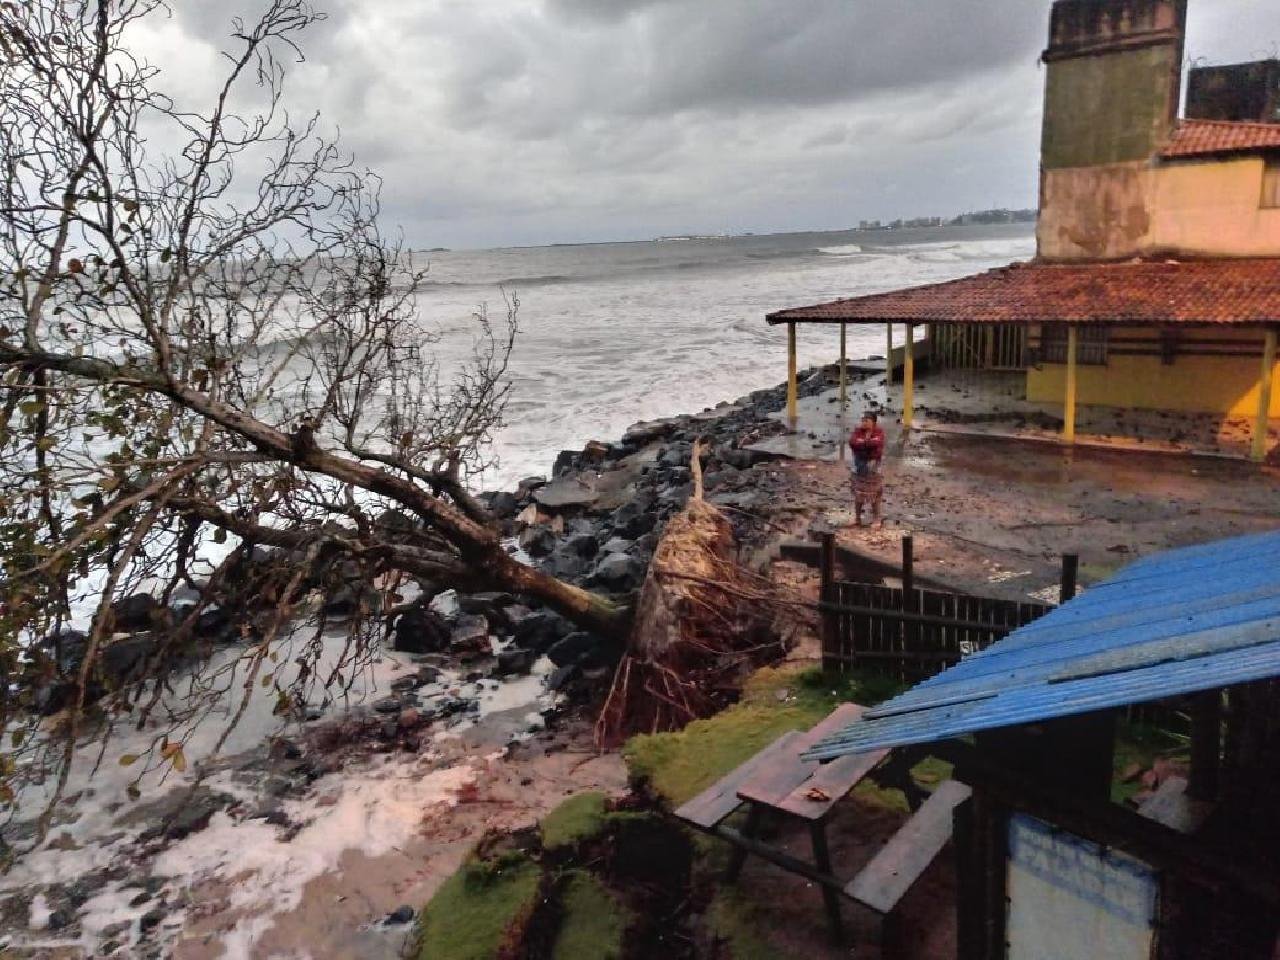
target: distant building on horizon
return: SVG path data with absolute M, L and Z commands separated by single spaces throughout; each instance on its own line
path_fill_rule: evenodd
M 929 336 L 915 348 L 936 368 L 1025 370 L 1026 401 L 1063 404 L 1064 439 L 1074 443 L 1077 406 L 1211 413 L 1226 421 L 1252 420 L 1252 456 L 1267 454 L 1269 418 L 1280 414 L 1280 398 L 1271 388 L 1276 366 L 1276 332 L 1280 322 L 1280 59 L 1190 69 L 1185 117 L 1180 117 L 1187 0 L 1057 0 L 1052 9 L 1049 44 L 1041 57 L 1046 69 L 1039 205 L 1036 260 L 956 281 L 773 313 L 770 323 L 901 323 L 928 326 Z

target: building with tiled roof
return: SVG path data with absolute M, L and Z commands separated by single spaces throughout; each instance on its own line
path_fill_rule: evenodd
M 793 354 L 797 325 L 808 323 L 902 323 L 910 328 L 904 367 L 904 425 L 910 427 L 915 360 L 928 356 L 932 368 L 1023 369 L 1027 401 L 1063 404 L 1065 441 L 1074 442 L 1077 405 L 1203 412 L 1253 421 L 1253 455 L 1260 460 L 1267 452 L 1269 418 L 1280 415 L 1280 392 L 1273 391 L 1280 310 L 1280 59 L 1190 70 L 1185 117 L 1179 119 L 1187 0 L 1055 0 L 1044 57 L 1046 75 L 1036 260 L 1028 264 L 944 283 L 775 312 L 768 322 L 789 324 Z M 928 329 L 924 341 L 911 339 L 919 326 Z

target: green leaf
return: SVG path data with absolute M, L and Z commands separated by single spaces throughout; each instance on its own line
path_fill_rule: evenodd
M 120 765 L 126 767 L 133 765 L 140 757 L 136 754 L 123 754 L 119 759 Z

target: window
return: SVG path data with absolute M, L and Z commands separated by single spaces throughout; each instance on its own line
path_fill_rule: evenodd
M 1093 324 L 1083 324 L 1078 327 L 1077 364 L 1082 365 L 1107 365 L 1108 329 L 1104 326 Z M 1038 358 L 1039 363 L 1062 364 L 1067 363 L 1068 329 L 1067 324 L 1045 324 L 1041 329 L 1040 346 Z
M 1264 169 L 1263 178 L 1261 208 L 1280 208 L 1280 160 L 1268 160 Z

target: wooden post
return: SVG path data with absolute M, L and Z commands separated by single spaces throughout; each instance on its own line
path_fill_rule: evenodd
M 1064 554 L 1062 560 L 1060 595 L 1060 602 L 1065 603 L 1074 597 L 1077 591 L 1078 555 L 1074 554 Z
M 902 554 L 902 579 L 904 594 L 914 589 L 913 560 L 914 562 L 913 535 L 904 535 L 901 542 Z
M 1221 762 L 1222 736 L 1222 694 L 1220 690 L 1213 690 L 1193 696 L 1191 707 L 1191 731 L 1190 774 L 1186 795 L 1197 800 L 1214 800 L 1217 795 Z
M 1066 443 L 1074 444 L 1076 435 L 1077 372 L 1078 328 L 1075 324 L 1068 326 L 1068 333 L 1064 416 L 1063 439 Z
M 919 613 L 918 597 L 914 584 L 914 545 L 913 536 L 905 535 L 902 539 L 902 599 L 903 611 L 907 613 Z M 915 622 L 905 620 L 900 626 L 901 632 L 903 654 L 918 648 L 919 625 Z M 900 679 L 913 681 L 917 678 L 908 675 L 908 662 L 905 656 L 900 662 Z
M 887 337 L 886 344 L 886 390 L 893 381 L 893 361 L 892 357 L 893 349 L 893 324 L 889 322 L 886 326 L 886 333 Z
M 1269 409 L 1271 404 L 1273 383 L 1273 373 L 1276 359 L 1277 345 L 1277 333 L 1275 328 L 1268 328 L 1265 335 L 1259 390 L 1259 398 L 1252 439 L 1251 458 L 1256 461 L 1262 461 L 1266 458 L 1269 421 Z
M 914 402 L 914 351 L 913 347 L 914 333 L 914 325 L 909 323 L 906 326 L 906 338 L 904 346 L 903 387 L 903 408 L 902 421 L 904 429 L 910 430 L 913 426 Z
M 847 373 L 847 324 L 843 322 L 840 325 L 840 357 L 839 380 L 839 403 L 842 414 L 846 409 L 848 404 L 847 389 L 848 378 Z
M 825 604 L 834 603 L 835 555 L 835 536 L 831 533 L 827 533 L 822 536 L 819 564 L 820 580 L 820 601 Z M 824 607 L 820 613 L 822 654 L 824 672 L 843 668 L 838 654 L 842 652 L 835 649 L 835 638 L 837 615 Z
M 994 361 L 995 355 L 995 338 L 996 328 L 989 324 L 984 326 L 984 335 L 985 339 L 984 350 L 984 364 L 986 369 L 991 370 L 995 365 Z
M 787 417 L 791 427 L 795 426 L 798 416 L 797 352 L 797 334 L 795 322 L 789 322 L 787 326 L 788 346 Z

